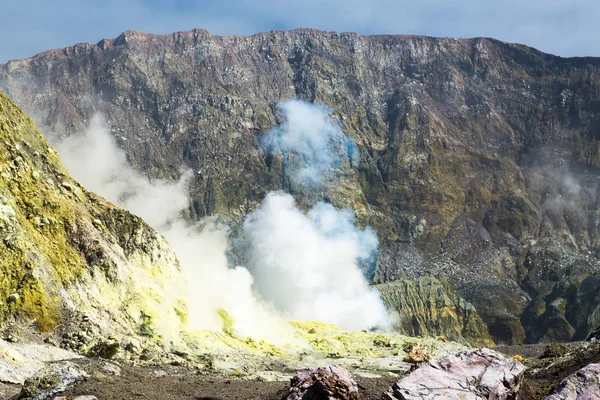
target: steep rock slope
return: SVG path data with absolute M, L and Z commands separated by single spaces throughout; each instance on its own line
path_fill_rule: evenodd
M 183 324 L 175 310 L 185 313 L 185 306 L 169 300 L 165 297 L 166 288 L 180 278 L 179 263 L 167 242 L 140 219 L 87 191 L 71 178 L 61 164 L 57 154 L 47 143 L 34 124 L 7 96 L 0 92 L 0 237 L 0 327 L 11 331 L 33 327 L 42 332 L 53 332 L 67 340 L 73 332 L 106 337 L 113 334 L 119 337 L 144 335 L 162 345 L 162 337 L 169 332 L 159 330 L 165 322 L 171 323 L 174 331 Z M 13 332 L 4 332 L 11 338 Z
M 326 188 L 324 197 L 338 206 L 352 206 L 360 222 L 377 228 L 382 244 L 374 283 L 411 279 L 406 288 L 416 286 L 423 275 L 439 276 L 449 283 L 443 288 L 460 314 L 441 332 L 431 317 L 420 319 L 418 331 L 432 334 L 457 332 L 468 340 L 486 339 L 488 333 L 498 342 L 581 339 L 599 321 L 600 299 L 596 296 L 600 255 L 598 185 L 600 158 L 600 58 L 558 58 L 526 47 L 483 38 L 459 40 L 408 36 L 364 36 L 304 30 L 264 33 L 246 37 L 218 37 L 201 30 L 159 36 L 128 31 L 113 40 L 50 51 L 26 60 L 12 61 L 0 67 L 0 87 L 46 127 L 65 133 L 79 133 L 97 110 L 105 114 L 131 162 L 149 176 L 176 177 L 182 164 L 196 172 L 192 183 L 190 217 L 218 214 L 235 220 L 256 207 L 267 191 L 282 188 L 290 190 L 280 158 L 264 156 L 255 138 L 281 121 L 276 102 L 295 96 L 331 107 L 343 128 L 359 145 L 362 160 L 357 172 Z M 394 304 L 408 320 L 426 292 L 438 297 L 437 291 L 421 291 L 417 298 Z M 479 315 L 484 323 L 475 330 L 460 325 L 472 315 Z M 434 304 L 436 297 L 424 301 Z

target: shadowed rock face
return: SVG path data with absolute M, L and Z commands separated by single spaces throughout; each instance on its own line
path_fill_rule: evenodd
M 353 207 L 361 224 L 370 224 L 378 231 L 381 243 L 379 263 L 373 279 L 376 284 L 404 279 L 415 281 L 427 274 L 447 280 L 443 295 L 453 297 L 455 321 L 471 319 L 481 332 L 472 335 L 507 343 L 583 339 L 600 317 L 600 300 L 597 289 L 600 248 L 600 207 L 597 194 L 600 170 L 600 58 L 558 58 L 529 48 L 488 39 L 439 39 L 410 36 L 364 36 L 304 30 L 264 33 L 248 37 L 218 37 L 201 30 L 159 36 L 127 31 L 117 38 L 43 53 L 27 60 L 12 61 L 0 67 L 0 86 L 41 125 L 70 134 L 83 130 L 95 111 L 105 113 L 115 136 L 135 167 L 152 177 L 177 177 L 182 165 L 195 171 L 191 192 L 190 218 L 218 214 L 236 221 L 256 206 L 269 190 L 290 189 L 280 157 L 266 157 L 257 146 L 256 137 L 283 120 L 275 106 L 279 100 L 296 97 L 329 105 L 345 132 L 355 140 L 361 151 L 361 166 L 326 187 L 324 197 L 337 206 Z M 419 299 L 394 304 L 409 319 Z M 418 322 L 420 332 L 440 334 L 439 324 Z M 445 325 L 454 333 L 465 328 L 454 322 Z M 431 303 L 444 296 L 431 290 Z

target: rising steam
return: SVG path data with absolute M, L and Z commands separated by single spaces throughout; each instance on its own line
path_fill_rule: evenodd
M 329 204 L 319 202 L 306 214 L 295 207 L 293 196 L 280 192 L 269 193 L 260 208 L 249 215 L 243 225 L 243 236 L 247 245 L 245 267 L 231 268 L 226 257 L 227 232 L 208 219 L 194 225 L 184 221 L 181 216 L 189 203 L 187 190 L 190 173 L 185 171 L 176 183 L 148 179 L 131 168 L 123 150 L 117 146 L 101 116 L 96 115 L 84 134 L 63 139 L 50 137 L 72 175 L 88 188 L 140 216 L 167 238 L 173 247 L 184 269 L 188 286 L 189 329 L 220 330 L 223 323 L 217 312 L 225 309 L 234 321 L 233 329 L 241 337 L 249 336 L 281 345 L 291 333 L 291 329 L 280 316 L 329 322 L 350 330 L 390 326 L 390 318 L 376 290 L 369 287 L 358 266 L 359 261 L 373 256 L 378 244 L 375 232 L 371 229 L 360 230 L 355 227 L 353 213 L 349 210 L 338 210 Z M 344 163 L 357 166 L 359 158 L 357 147 L 331 120 L 328 109 L 291 99 L 279 105 L 286 117 L 286 123 L 265 135 L 263 143 L 267 152 L 284 156 L 290 181 L 299 187 L 319 187 L 325 178 L 333 178 L 336 168 Z M 179 294 L 184 288 L 175 287 L 172 291 Z
M 314 319 L 335 324 L 347 330 L 358 330 L 377 326 L 389 327 L 390 317 L 376 289 L 370 287 L 359 266 L 359 262 L 373 257 L 378 245 L 377 236 L 371 228 L 360 230 L 355 227 L 353 211 L 346 209 L 339 210 L 327 203 L 319 202 L 306 214 L 296 208 L 293 197 L 285 193 L 269 193 L 259 209 L 248 215 L 243 228 L 244 236 L 249 244 L 247 265 L 255 279 L 255 285 L 263 297 L 273 302 L 278 309 L 297 319 Z M 333 178 L 336 169 L 346 162 L 357 167 L 360 157 L 356 144 L 341 131 L 331 118 L 331 113 L 326 107 L 290 99 L 278 105 L 287 121 L 264 136 L 263 143 L 268 153 L 283 156 L 286 173 L 296 187 L 320 187 L 324 180 Z
M 326 178 L 331 178 L 337 168 L 343 163 L 344 159 L 349 160 L 351 164 L 357 166 L 360 159 L 358 148 L 352 140 L 344 135 L 342 131 L 330 119 L 331 110 L 322 105 L 311 104 L 297 100 L 287 100 L 279 104 L 278 108 L 285 114 L 286 120 L 282 126 L 271 130 L 262 140 L 262 144 L 266 152 L 272 155 L 284 155 L 286 173 L 295 187 L 302 186 L 312 187 L 321 185 Z
M 256 287 L 265 298 L 272 301 L 278 309 L 286 312 L 295 319 L 311 319 L 332 323 L 346 330 L 358 330 L 376 326 L 387 326 L 389 317 L 377 290 L 370 288 L 357 263 L 358 259 L 368 257 L 377 246 L 377 239 L 372 230 L 357 230 L 353 223 L 353 214 L 347 210 L 337 210 L 329 204 L 319 203 L 306 215 L 296 208 L 292 196 L 285 193 L 269 193 L 260 208 L 248 216 L 244 224 L 244 234 L 250 244 L 249 249 L 248 267 L 255 278 Z
M 234 321 L 233 330 L 241 337 L 249 336 L 278 344 L 283 344 L 291 330 L 272 307 L 253 294 L 252 287 L 253 279 L 247 269 L 241 267 L 229 268 L 226 256 L 227 242 L 227 230 L 218 227 L 209 219 L 197 224 L 190 224 L 181 219 L 181 213 L 189 204 L 187 189 L 189 172 L 183 173 L 181 179 L 173 184 L 160 180 L 151 181 L 131 168 L 122 149 L 117 146 L 101 116 L 97 114 L 84 134 L 63 139 L 51 138 L 71 174 L 86 187 L 102 195 L 110 201 L 121 206 L 142 217 L 169 241 L 181 262 L 187 281 L 187 287 L 172 287 L 171 291 L 174 297 L 186 292 L 189 316 L 188 329 L 220 330 L 224 324 L 217 311 L 225 309 Z

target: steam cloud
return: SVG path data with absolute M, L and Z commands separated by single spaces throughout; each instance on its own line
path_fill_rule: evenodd
M 278 344 L 290 343 L 283 338 L 291 338 L 291 329 L 271 306 L 254 295 L 252 288 L 253 279 L 247 269 L 241 267 L 229 268 L 226 255 L 227 243 L 227 232 L 208 219 L 198 224 L 190 224 L 181 219 L 181 213 L 189 204 L 187 186 L 190 174 L 185 171 L 179 181 L 173 184 L 159 180 L 150 181 L 133 169 L 128 163 L 124 151 L 117 146 L 101 116 L 96 114 L 84 134 L 61 139 L 54 137 L 49 138 L 58 150 L 64 163 L 75 178 L 88 188 L 143 218 L 169 241 L 181 262 L 189 287 L 172 287 L 173 303 L 186 289 L 189 318 L 188 329 L 220 330 L 224 323 L 218 314 L 219 310 L 226 310 L 234 321 L 233 331 L 242 338 L 248 336 Z M 162 336 L 167 336 L 168 327 L 164 327 Z
M 234 321 L 234 332 L 241 337 L 249 336 L 282 345 L 292 334 L 291 329 L 280 316 L 329 322 L 349 330 L 390 326 L 390 318 L 376 289 L 370 288 L 358 265 L 359 260 L 371 257 L 378 244 L 375 232 L 369 228 L 360 231 L 354 225 L 354 214 L 349 210 L 337 210 L 330 204 L 319 202 L 306 214 L 296 208 L 293 196 L 280 192 L 269 193 L 259 208 L 249 215 L 243 225 L 243 235 L 248 245 L 246 255 L 247 269 L 239 266 L 230 269 L 226 255 L 228 231 L 219 227 L 209 219 L 193 226 L 180 217 L 189 204 L 187 189 L 190 173 L 186 170 L 177 182 L 151 181 L 131 168 L 122 149 L 117 146 L 101 116 L 96 115 L 84 134 L 63 139 L 50 137 L 72 175 L 88 188 L 140 216 L 169 240 L 182 264 L 190 290 L 188 291 L 189 329 L 220 330 L 223 322 L 216 312 L 222 309 L 227 311 Z M 358 165 L 359 155 L 356 145 L 332 122 L 328 108 L 291 99 L 279 105 L 286 117 L 286 123 L 265 135 L 263 143 L 268 153 L 286 156 L 289 178 L 296 186 L 319 187 L 325 178 L 332 177 L 336 168 L 346 160 L 352 165 Z M 177 287 L 172 291 L 179 294 L 182 289 Z
M 296 319 L 312 319 L 332 323 L 346 330 L 357 330 L 376 326 L 389 328 L 390 317 L 376 289 L 370 287 L 357 264 L 372 257 L 378 246 L 377 236 L 371 228 L 360 230 L 355 227 L 353 211 L 346 209 L 338 210 L 329 203 L 319 202 L 306 214 L 296 208 L 293 197 L 287 193 L 277 192 L 268 194 L 261 207 L 248 216 L 243 227 L 244 236 L 249 243 L 247 265 L 255 279 L 255 284 L 262 296 Z M 331 118 L 331 113 L 326 107 L 289 99 L 278 106 L 287 119 L 283 125 L 270 131 L 262 140 L 267 152 L 275 155 L 281 155 L 288 164 L 286 172 L 296 187 L 320 187 L 324 180 L 332 177 L 337 169 L 346 159 L 353 165 L 358 165 L 360 157 L 356 144 L 341 131 Z
M 250 244 L 248 266 L 254 277 L 256 286 L 261 294 L 295 319 L 312 319 L 332 323 L 346 330 L 358 330 L 376 326 L 387 327 L 389 319 L 387 312 L 376 289 L 371 289 L 357 264 L 357 259 L 368 257 L 377 246 L 377 238 L 372 230 L 358 231 L 354 226 L 354 216 L 349 210 L 337 210 L 330 204 L 318 203 L 306 215 L 296 208 L 292 195 L 280 192 L 268 194 L 261 207 L 248 216 L 244 224 L 244 235 Z
M 286 122 L 280 127 L 272 129 L 262 140 L 266 152 L 273 155 L 284 155 L 286 163 L 286 173 L 295 187 L 302 185 L 310 187 L 320 186 L 325 178 L 331 178 L 335 168 L 341 165 L 344 155 L 354 165 L 358 165 L 360 158 L 357 146 L 350 138 L 346 137 L 338 127 L 332 123 L 330 116 L 331 111 L 322 105 L 311 104 L 297 100 L 289 100 L 279 103 L 278 108 L 286 115 Z

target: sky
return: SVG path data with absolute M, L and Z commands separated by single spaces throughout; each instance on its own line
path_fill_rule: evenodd
M 273 30 L 285 30 L 303 27 L 364 34 L 413 34 L 446 37 L 491 37 L 510 42 L 525 44 L 549 53 L 565 56 L 600 56 L 600 0 L 267 0 L 24 0 L 0 0 L 0 64 L 12 59 L 27 58 L 45 50 L 70 46 L 82 42 L 96 43 L 105 38 L 113 38 L 130 29 L 151 33 L 166 33 L 203 28 L 216 35 L 249 34 Z

